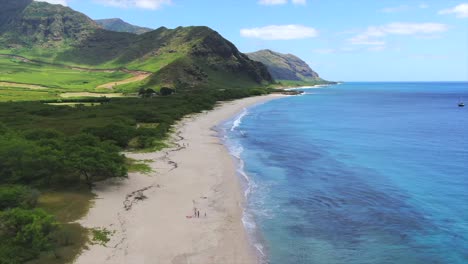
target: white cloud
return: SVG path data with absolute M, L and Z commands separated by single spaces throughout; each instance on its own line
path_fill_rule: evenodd
M 288 0 L 259 0 L 258 3 L 262 5 L 283 5 L 288 3 L 290 1 Z M 291 0 L 291 2 L 295 5 L 306 5 L 307 1 L 308 0 Z
M 282 40 L 301 39 L 310 38 L 318 36 L 318 32 L 315 28 L 308 27 L 301 25 L 271 25 L 269 26 L 261 27 L 246 29 L 241 29 L 240 34 L 244 37 L 251 38 L 255 38 L 265 40 Z
M 448 26 L 444 24 L 436 23 L 391 23 L 381 28 L 381 30 L 390 34 L 406 35 L 419 34 L 427 34 L 443 32 L 448 30 Z
M 106 5 L 119 7 L 126 8 L 133 8 L 131 7 L 146 9 L 151 9 L 153 10 L 158 9 L 165 5 L 169 5 L 172 4 L 172 0 L 94 0 L 98 2 Z
M 468 3 L 462 3 L 452 8 L 446 9 L 439 11 L 439 14 L 445 15 L 446 14 L 455 14 L 457 17 L 462 18 L 468 18 Z
M 34 1 L 41 2 L 47 2 L 51 4 L 60 4 L 64 6 L 65 6 L 69 5 L 67 4 L 67 0 L 36 0 Z
M 401 5 L 399 6 L 393 7 L 389 7 L 381 9 L 380 11 L 386 13 L 395 13 L 400 12 L 407 11 L 411 8 L 407 5 Z
M 385 42 L 383 38 L 388 35 L 422 35 L 433 34 L 443 32 L 448 30 L 448 26 L 444 24 L 434 23 L 391 23 L 386 25 L 378 26 L 371 26 L 364 32 L 355 36 L 355 37 L 349 39 L 349 42 L 354 45 L 384 46 Z

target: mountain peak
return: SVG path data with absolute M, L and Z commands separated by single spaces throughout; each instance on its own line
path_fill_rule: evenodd
M 94 21 L 85 15 L 62 5 L 54 5 L 44 2 L 32 2 L 32 0 L 19 0 L 14 4 L 7 5 L 8 10 L 16 14 L 7 18 L 0 16 L 8 23 L 0 34 L 0 49 L 9 49 L 16 55 L 28 57 L 34 50 L 34 59 L 69 65 L 83 65 L 105 67 L 110 66 L 152 72 L 152 76 L 145 80 L 147 87 L 175 87 L 194 88 L 213 87 L 213 85 L 244 87 L 273 82 L 272 78 L 266 67 L 261 63 L 251 60 L 217 32 L 206 26 L 180 27 L 169 29 L 162 27 L 140 35 L 129 33 L 135 27 L 118 18 Z
M 102 19 L 96 20 L 94 21 L 104 29 L 112 31 L 139 34 L 143 34 L 153 30 L 152 29 L 144 27 L 137 26 L 130 24 L 119 18 L 112 18 L 108 19 Z

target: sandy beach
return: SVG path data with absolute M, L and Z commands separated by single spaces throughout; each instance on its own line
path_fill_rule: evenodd
M 126 153 L 129 157 L 140 160 L 152 160 L 149 164 L 154 171 L 148 175 L 137 173 L 131 173 L 128 178 L 98 184 L 95 189 L 97 198 L 89 213 L 80 223 L 87 228 L 106 228 L 114 233 L 106 246 L 92 245 L 78 257 L 75 263 L 81 264 L 126 263 L 149 263 L 240 264 L 257 263 L 256 254 L 250 245 L 241 220 L 242 216 L 244 199 L 236 169 L 235 162 L 212 128 L 222 122 L 234 116 L 245 108 L 255 104 L 282 97 L 278 95 L 269 95 L 238 100 L 221 104 L 213 110 L 187 117 L 177 124 L 173 136 L 173 147 L 155 153 Z M 193 217 L 195 207 L 200 213 L 200 217 Z

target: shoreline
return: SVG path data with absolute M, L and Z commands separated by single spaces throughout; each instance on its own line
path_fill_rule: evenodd
M 314 89 L 323 88 L 335 85 L 338 85 L 336 84 L 317 84 L 319 85 L 303 86 L 296 87 L 282 88 L 286 91 L 292 91 L 304 89 Z
M 128 179 L 115 179 L 98 184 L 93 191 L 97 197 L 87 216 L 79 221 L 85 228 L 105 228 L 113 233 L 106 246 L 92 245 L 79 256 L 74 263 L 92 264 L 96 263 L 214 263 L 258 263 L 259 260 L 242 221 L 244 210 L 245 198 L 234 159 L 214 128 L 237 115 L 244 109 L 260 103 L 285 97 L 280 95 L 267 95 L 220 103 L 215 109 L 186 117 L 177 123 L 172 137 L 173 147 L 150 153 L 125 153 L 128 157 L 139 160 L 152 160 L 148 164 L 154 171 L 148 175 L 137 173 L 130 173 Z M 195 206 L 200 213 L 200 217 L 191 218 Z

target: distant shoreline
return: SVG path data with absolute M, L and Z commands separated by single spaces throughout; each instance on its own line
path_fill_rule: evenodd
M 305 85 L 307 84 L 302 85 L 298 85 L 296 86 L 292 85 L 284 86 L 278 86 L 274 88 L 285 90 L 286 91 L 295 90 L 307 88 L 318 88 L 325 87 L 329 86 L 342 84 L 342 82 L 331 82 L 329 83 L 317 84 Z
M 212 128 L 233 117 L 244 109 L 256 104 L 283 97 L 279 95 L 269 95 L 248 98 L 222 103 L 213 110 L 189 116 L 180 121 L 172 137 L 174 144 L 172 148 L 150 153 L 127 153 L 128 157 L 140 160 L 152 160 L 148 165 L 155 171 L 149 175 L 131 173 L 128 179 L 98 184 L 95 191 L 98 198 L 86 217 L 80 221 L 83 226 L 90 228 L 105 228 L 114 232 L 107 246 L 93 245 L 79 256 L 75 263 L 91 264 L 116 263 L 142 263 L 146 262 L 165 263 L 258 263 L 258 259 L 248 237 L 242 221 L 245 199 L 234 160 Z M 194 206 L 200 211 L 200 218 L 193 216 Z M 142 201 L 134 197 L 145 197 Z

